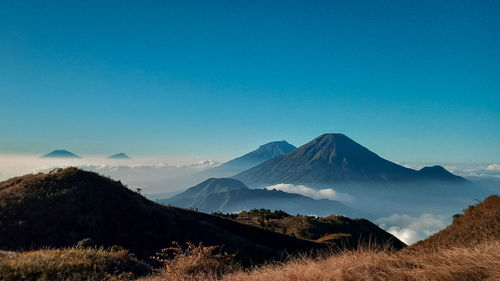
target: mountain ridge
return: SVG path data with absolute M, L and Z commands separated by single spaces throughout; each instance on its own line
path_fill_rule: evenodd
M 187 190 L 168 199 L 159 200 L 160 203 L 186 208 L 195 208 L 207 213 L 216 212 L 237 212 L 247 210 L 264 208 L 276 210 L 282 210 L 288 213 L 308 215 L 327 216 L 333 214 L 360 217 L 372 217 L 368 214 L 351 208 L 338 201 L 325 199 L 315 199 L 298 194 L 284 192 L 279 190 L 255 189 L 250 189 L 240 181 L 230 178 L 212 178 L 206 180 L 199 184 L 187 189 Z
M 206 172 L 214 173 L 216 176 L 213 177 L 223 177 L 233 175 L 231 174 L 223 174 L 221 175 L 217 174 L 233 169 L 241 169 L 245 170 L 261 163 L 268 160 L 293 151 L 296 147 L 283 140 L 284 141 L 275 141 L 260 145 L 257 149 L 245 154 L 241 156 L 228 161 L 218 166 L 205 171 Z
M 301 238 L 323 243 L 344 243 L 353 245 L 360 241 L 375 243 L 379 245 L 386 245 L 398 250 L 406 246 L 403 242 L 391 234 L 380 228 L 375 224 L 365 219 L 351 219 L 347 217 L 331 215 L 326 217 L 305 216 L 301 215 L 292 216 L 287 213 L 280 210 L 276 211 L 272 211 L 268 209 L 253 209 L 237 213 L 217 213 L 216 215 L 229 218 L 239 222 L 290 235 Z
M 452 174 L 445 170 L 446 174 L 436 166 L 429 169 L 423 169 L 419 171 L 404 167 L 381 157 L 343 134 L 323 134 L 291 152 L 266 161 L 254 167 L 233 176 L 233 178 L 240 180 L 249 186 L 270 185 L 282 183 L 303 184 L 319 183 L 366 182 L 377 183 L 390 182 L 395 183 L 409 181 L 421 181 L 430 180 L 463 182 L 467 180 Z
M 171 179 L 171 185 L 176 185 L 176 189 L 184 188 L 188 188 L 201 182 L 209 178 L 227 178 L 241 172 L 258 165 L 261 163 L 280 155 L 285 154 L 297 148 L 285 141 L 274 141 L 262 145 L 252 151 L 214 167 L 195 173 Z

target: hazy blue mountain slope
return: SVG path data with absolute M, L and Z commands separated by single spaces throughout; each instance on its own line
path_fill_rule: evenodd
M 170 179 L 164 182 L 166 185 L 180 189 L 189 187 L 201 182 L 209 178 L 222 178 L 229 177 L 246 170 L 258 165 L 268 160 L 293 151 L 296 147 L 285 141 L 275 141 L 262 145 L 257 149 L 237 158 L 233 159 L 218 166 L 199 172 Z
M 371 217 L 367 214 L 353 209 L 337 201 L 324 199 L 317 200 L 297 194 L 293 194 L 275 190 L 255 189 L 250 189 L 238 180 L 223 178 L 217 179 L 211 178 L 169 199 L 161 200 L 159 202 L 185 208 L 195 208 L 208 213 L 219 211 L 222 212 L 236 212 L 258 208 L 265 208 L 273 210 L 281 210 L 293 214 L 297 214 L 327 216 L 332 214 L 343 215 L 353 217 Z
M 236 170 L 236 173 L 238 173 L 258 165 L 266 161 L 288 153 L 297 148 L 285 141 L 275 141 L 260 146 L 259 148 L 240 157 L 233 159 L 218 166 L 207 170 L 200 174 L 211 175 L 211 177 L 225 177 L 234 175 Z
M 66 150 L 55 150 L 51 152 L 40 157 L 43 158 L 81 158 L 81 157 L 73 153 Z
M 117 153 L 119 154 L 115 154 L 108 157 L 108 159 L 128 159 L 130 158 L 127 154 L 123 153 Z
M 382 158 L 354 141 L 343 134 L 325 134 L 287 154 L 269 160 L 236 175 L 233 177 L 250 186 L 258 186 L 282 183 L 307 184 L 326 183 L 330 184 L 339 183 L 398 183 L 422 181 L 466 182 L 463 178 L 453 175 L 441 167 L 425 168 L 419 171 L 407 168 Z

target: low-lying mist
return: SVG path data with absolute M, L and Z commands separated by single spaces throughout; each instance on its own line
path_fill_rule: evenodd
M 313 198 L 314 199 L 324 199 L 335 200 L 344 202 L 348 202 L 353 200 L 353 198 L 347 194 L 338 192 L 331 188 L 316 189 L 303 185 L 285 184 L 281 184 L 273 185 L 266 187 L 267 190 L 277 190 L 285 192 L 290 193 L 298 194 Z
M 62 168 L 72 166 L 86 170 L 93 171 L 105 176 L 121 181 L 132 189 L 141 188 L 142 192 L 146 194 L 155 193 L 168 193 L 174 191 L 178 191 L 187 187 L 181 182 L 176 181 L 177 178 L 181 178 L 204 170 L 218 165 L 218 162 L 211 160 L 203 160 L 192 158 L 152 157 L 142 157 L 127 159 L 107 159 L 106 156 L 93 155 L 82 158 L 41 158 L 37 155 L 0 155 L 0 180 L 5 180 L 9 178 L 31 173 L 47 172 L 55 168 Z
M 474 205 L 491 195 L 500 193 L 500 179 L 489 176 L 477 177 L 464 184 L 453 184 L 441 182 L 424 182 L 412 184 L 340 184 L 330 185 L 314 184 L 306 185 L 280 184 L 267 187 L 267 189 L 276 189 L 291 193 L 297 193 L 318 199 L 338 200 L 354 209 L 361 210 L 369 214 L 369 219 L 407 244 L 412 244 L 420 240 L 424 239 L 448 226 L 452 221 L 453 215 L 460 213 L 470 205 Z

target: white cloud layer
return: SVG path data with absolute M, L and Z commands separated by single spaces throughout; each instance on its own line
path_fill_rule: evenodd
M 379 226 L 409 245 L 421 240 L 425 239 L 431 235 L 443 229 L 451 223 L 451 220 L 445 216 L 432 214 L 423 214 L 417 217 L 407 216 L 409 215 L 392 214 L 394 215 L 377 219 L 376 222 Z
M 76 159 L 42 158 L 36 155 L 0 155 L 0 181 L 16 176 L 32 173 L 47 172 L 57 167 L 65 167 L 74 166 L 85 170 L 94 171 L 117 180 L 120 180 L 128 186 L 132 188 L 141 187 L 145 193 L 158 193 L 171 191 L 171 189 L 178 189 L 189 186 L 183 182 L 175 179 L 193 174 L 218 165 L 218 162 L 211 160 L 189 159 L 164 157 L 134 157 L 130 159 L 107 159 L 106 156 L 86 156 Z
M 491 164 L 493 165 L 489 165 L 486 169 L 486 170 L 491 171 L 500 171 L 500 164 Z
M 342 195 L 338 193 L 334 190 L 330 188 L 317 190 L 304 185 L 300 185 L 286 184 L 282 183 L 280 184 L 274 185 L 266 187 L 267 190 L 279 190 L 284 192 L 298 194 L 317 199 L 341 200 Z
M 451 164 L 443 165 L 443 167 L 452 173 L 464 177 L 494 178 L 500 178 L 500 164 L 495 163 L 487 164 L 463 163 L 461 164 Z M 430 166 L 438 164 L 436 163 L 432 164 L 412 163 L 402 163 L 402 165 L 408 168 L 416 169 L 420 169 L 425 166 Z

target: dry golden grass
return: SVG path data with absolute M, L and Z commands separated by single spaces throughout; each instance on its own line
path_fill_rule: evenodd
M 305 257 L 293 260 L 283 264 L 277 264 L 256 268 L 252 270 L 235 272 L 224 275 L 220 280 L 225 281 L 319 281 L 345 281 L 368 280 L 372 281 L 393 280 L 397 281 L 424 280 L 466 281 L 485 280 L 500 280 L 500 242 L 480 244 L 471 248 L 460 248 L 444 249 L 434 252 L 415 252 L 393 253 L 382 251 L 361 250 L 347 251 L 340 254 L 334 254 L 320 258 L 311 258 Z M 171 279 L 164 276 L 151 277 L 142 280 L 156 281 L 167 280 L 183 281 L 206 280 L 218 280 L 213 275 L 210 279 L 207 275 L 195 275 L 188 278 Z
M 114 280 L 131 280 L 138 276 L 148 274 L 150 270 L 149 266 L 135 258 L 125 250 L 108 251 L 108 250 L 88 248 L 86 249 L 68 248 L 70 249 L 46 249 L 34 251 L 22 252 L 10 252 L 0 251 L 0 280 L 4 281 L 33 280 Z
M 161 271 L 161 279 L 174 281 L 179 280 L 203 280 L 218 279 L 228 272 L 236 270 L 237 266 L 234 262 L 234 255 L 224 252 L 217 246 L 203 246 L 202 242 L 197 245 L 188 242 L 185 247 L 175 241 L 171 247 L 164 249 L 152 258 L 164 264 L 164 267 Z M 157 280 L 154 278 L 147 280 Z
M 203 278 L 213 276 L 219 277 L 230 269 L 231 262 L 234 256 L 224 252 L 220 252 L 218 246 L 203 246 L 202 242 L 197 245 L 187 242 L 187 248 L 182 248 L 179 243 L 174 242 L 172 247 L 164 249 L 154 258 L 165 265 L 163 276 L 169 277 L 168 280 L 172 280 L 197 277 L 198 278 Z M 169 259 L 170 256 L 174 257 L 173 259 Z
M 439 248 L 459 247 L 464 246 L 470 246 L 490 241 L 500 241 L 500 196 L 492 195 L 479 204 L 469 207 L 465 210 L 463 215 L 456 215 L 452 224 L 445 229 L 431 236 L 427 239 L 420 241 L 405 249 L 405 251 L 411 251 L 415 249 L 420 250 L 424 249 L 431 250 Z

